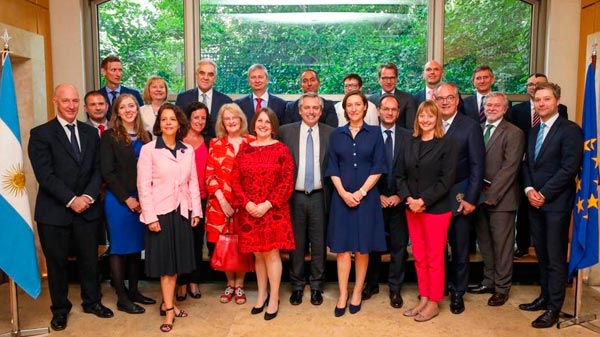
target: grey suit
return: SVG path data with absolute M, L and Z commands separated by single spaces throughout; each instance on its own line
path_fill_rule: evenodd
M 331 191 L 331 182 L 325 179 L 325 173 L 327 165 L 329 138 L 333 128 L 323 123 L 319 123 L 319 145 L 318 143 L 320 170 L 323 188 L 309 193 L 297 190 L 293 194 L 291 200 L 291 215 L 296 247 L 290 254 L 290 278 L 293 291 L 303 290 L 306 283 L 306 278 L 304 268 L 304 262 L 305 250 L 309 241 L 311 257 L 309 282 L 312 290 L 321 290 L 325 277 L 325 260 L 326 254 L 325 237 L 327 216 Z M 300 128 L 302 121 L 282 126 L 279 131 L 281 141 L 289 147 L 294 161 L 294 176 L 296 181 L 298 174 L 300 143 Z M 315 151 L 318 145 L 315 144 Z
M 497 293 L 508 294 L 512 283 L 514 232 L 515 217 L 520 195 L 518 179 L 520 167 L 524 151 L 524 133 L 517 127 L 503 119 L 499 124 L 486 145 L 485 166 L 485 180 L 491 183 L 484 183 L 481 200 L 482 204 L 476 212 L 476 229 L 480 249 L 484 262 L 484 277 L 482 284 L 487 287 L 494 288 Z

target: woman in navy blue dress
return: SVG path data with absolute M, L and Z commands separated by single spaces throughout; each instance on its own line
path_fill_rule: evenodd
M 363 120 L 367 110 L 368 102 L 366 96 L 360 91 L 353 91 L 346 94 L 342 102 L 345 116 L 349 123 L 334 130 L 330 136 L 329 159 L 326 175 L 330 176 L 335 188 L 331 203 L 327 237 L 330 250 L 336 254 L 338 276 L 339 296 L 334 313 L 337 318 L 344 314 L 349 301 L 349 310 L 352 315 L 360 310 L 362 301 L 361 294 L 368 266 L 369 252 L 386 250 L 383 216 L 376 184 L 382 173 L 387 173 L 383 139 L 379 127 L 367 125 Z M 348 293 L 348 283 L 351 266 L 351 256 L 353 252 L 355 260 L 355 285 L 350 300 Z
M 101 141 L 101 170 L 103 178 L 107 185 L 104 202 L 110 240 L 110 264 L 113 284 L 118 295 L 117 306 L 118 310 L 133 314 L 141 314 L 146 310 L 133 302 L 144 304 L 152 304 L 156 301 L 144 296 L 138 292 L 138 282 L 141 272 L 141 252 L 145 247 L 144 237 L 146 229 L 139 219 L 140 205 L 138 199 L 136 182 L 137 176 L 137 161 L 142 145 L 151 140 L 149 133 L 145 130 L 139 113 L 139 107 L 136 99 L 131 95 L 123 93 L 114 102 L 110 129 L 103 133 Z M 127 290 L 124 285 L 125 277 L 129 280 Z

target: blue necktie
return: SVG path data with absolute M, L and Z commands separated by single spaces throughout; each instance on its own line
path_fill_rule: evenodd
M 314 188 L 314 148 L 312 134 L 312 128 L 309 128 L 308 131 L 306 147 L 306 151 L 305 174 L 305 192 L 310 193 Z
M 544 128 L 545 130 L 546 124 L 541 122 L 535 145 L 534 159 L 537 159 L 537 157 L 542 146 L 544 137 L 543 138 L 544 132 Z
M 73 124 L 66 124 L 67 128 L 69 129 L 71 134 L 70 137 L 70 142 L 74 153 L 77 160 L 78 162 L 80 159 L 80 150 L 75 132 L 75 125 Z

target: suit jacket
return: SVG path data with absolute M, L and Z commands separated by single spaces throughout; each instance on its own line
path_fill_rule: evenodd
M 457 149 L 456 174 L 456 183 L 459 184 L 466 182 L 466 188 L 464 191 L 464 200 L 474 205 L 478 204 L 480 193 L 482 188 L 485 158 L 485 148 L 483 140 L 483 135 L 479 123 L 468 117 L 462 114 L 457 113 L 444 138 L 452 139 L 456 143 Z
M 451 205 L 448 193 L 455 180 L 456 166 L 452 164 L 456 161 L 456 149 L 455 142 L 447 138 L 435 138 L 428 142 L 426 150 L 421 151 L 422 142 L 420 138 L 411 138 L 410 142 L 403 149 L 399 158 L 400 162 L 396 165 L 396 177 L 397 193 L 403 201 L 408 197 L 422 198 L 425 203 L 427 213 L 438 214 L 451 211 Z
M 464 98 L 463 103 L 463 113 L 467 116 L 473 119 L 478 123 L 480 123 L 479 110 L 479 108 L 477 102 L 477 95 L 475 94 Z
M 85 194 L 96 200 L 81 216 L 87 221 L 98 220 L 102 214 L 101 203 L 97 201 L 101 185 L 100 157 L 98 133 L 97 129 L 83 122 L 77 121 L 81 154 L 78 161 L 65 131 L 58 120 L 54 118 L 48 122 L 32 129 L 28 149 L 29 156 L 39 187 L 35 207 L 35 220 L 40 223 L 58 226 L 67 226 L 71 224 L 76 213 L 66 206 L 74 197 Z
M 218 112 L 221 107 L 225 104 L 233 102 L 231 98 L 224 94 L 217 91 L 213 88 L 213 92 L 210 110 L 209 121 L 207 128 L 207 134 L 211 137 L 216 137 L 215 126 Z M 197 87 L 180 93 L 177 96 L 175 104 L 184 110 L 189 104 L 194 102 L 198 102 L 199 90 Z
M 121 85 L 120 91 L 120 95 L 125 93 L 133 95 L 136 99 L 138 103 L 139 106 L 143 106 L 144 104 L 143 100 L 139 92 L 139 91 Z M 105 98 L 108 105 L 108 109 L 106 117 L 109 121 L 113 113 L 112 112 L 113 108 L 108 94 L 109 91 L 106 86 L 105 86 L 98 90 Z
M 540 149 L 538 157 L 534 160 L 535 145 L 540 126 L 533 128 L 530 134 L 522 170 L 524 183 L 524 188 L 532 187 L 545 197 L 545 202 L 541 209 L 545 211 L 572 211 L 575 192 L 575 177 L 579 171 L 582 159 L 583 147 L 583 137 L 581 129 L 578 125 L 560 116 L 550 129 Z
M 138 160 L 137 171 L 137 186 L 142 212 L 139 220 L 147 224 L 158 221 L 158 215 L 166 214 L 180 207 L 180 214 L 188 219 L 190 210 L 192 217 L 202 217 L 200 194 L 194 154 L 194 149 L 189 145 L 178 142 L 177 157 L 173 156 L 169 149 L 162 147 L 157 147 L 157 143 L 163 139 L 159 137 L 143 146 Z
M 486 146 L 485 169 L 485 180 L 492 182 L 486 189 L 484 186 L 483 200 L 494 206 L 487 208 L 491 211 L 513 211 L 518 208 L 520 195 L 518 179 L 521 164 L 523 156 L 525 142 L 523 133 L 520 129 L 503 119 L 494 131 Z
M 120 140 L 118 142 L 113 136 L 113 129 L 104 132 L 100 142 L 101 168 L 102 178 L 107 184 L 108 189 L 116 196 L 119 201 L 124 202 L 133 193 L 137 192 L 137 161 L 133 146 Z
M 250 124 L 253 118 L 255 113 L 255 109 L 256 105 L 253 99 L 253 94 L 249 94 L 249 95 L 236 100 L 234 102 L 239 105 L 242 110 L 247 118 L 248 124 Z M 280 98 L 269 93 L 268 96 L 268 103 L 267 107 L 274 111 L 277 116 L 280 122 L 283 118 L 287 102 Z
M 319 120 L 319 123 L 323 123 L 328 125 L 334 128 L 338 127 L 338 120 L 334 105 L 335 103 L 332 101 L 322 98 L 324 105 L 322 114 Z M 301 121 L 301 117 L 299 114 L 299 100 L 291 102 L 287 102 L 285 110 L 283 119 L 281 121 L 282 125 Z
M 322 184 L 325 195 L 324 202 L 325 202 L 324 207 L 327 215 L 329 208 L 329 202 L 332 190 L 332 184 L 330 178 L 325 175 L 328 162 L 328 151 L 330 134 L 335 129 L 323 123 L 319 123 L 319 158 Z M 295 122 L 295 123 L 284 125 L 279 130 L 279 137 L 282 142 L 287 145 L 291 152 L 294 163 L 294 185 L 296 181 L 298 172 L 298 166 L 300 161 L 299 156 L 299 150 L 300 128 L 301 122 Z
M 412 95 L 399 89 L 395 89 L 394 94 L 398 99 L 400 103 L 399 107 L 400 115 L 398 119 L 396 124 L 401 127 L 407 129 L 412 130 L 413 128 L 416 112 L 416 106 L 415 101 Z M 381 91 L 380 91 L 369 96 L 369 100 L 379 107 L 379 101 L 382 95 Z
M 408 147 L 412 141 L 411 133 L 409 130 L 396 126 L 394 141 L 394 152 L 392 170 L 388 173 L 383 174 L 378 181 L 377 186 L 380 194 L 388 197 L 397 194 L 397 189 L 395 176 L 396 168 L 404 162 L 400 157 L 403 152 L 404 148 Z
M 520 128 L 524 133 L 526 145 L 528 143 L 529 135 L 531 128 L 532 123 L 531 116 L 531 104 L 529 100 L 510 107 L 505 117 L 508 121 Z M 558 108 L 559 114 L 562 118 L 568 119 L 567 107 L 561 103 Z

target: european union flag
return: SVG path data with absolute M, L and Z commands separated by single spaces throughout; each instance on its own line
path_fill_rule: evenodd
M 571 251 L 569 267 L 569 277 L 572 277 L 575 271 L 588 267 L 598 263 L 598 192 L 599 160 L 597 154 L 596 94 L 595 85 L 595 69 L 591 62 L 587 71 L 584 97 L 582 125 L 584 138 L 584 149 L 582 167 L 579 175 L 576 179 L 577 189 L 574 211 L 574 223 L 571 246 Z

